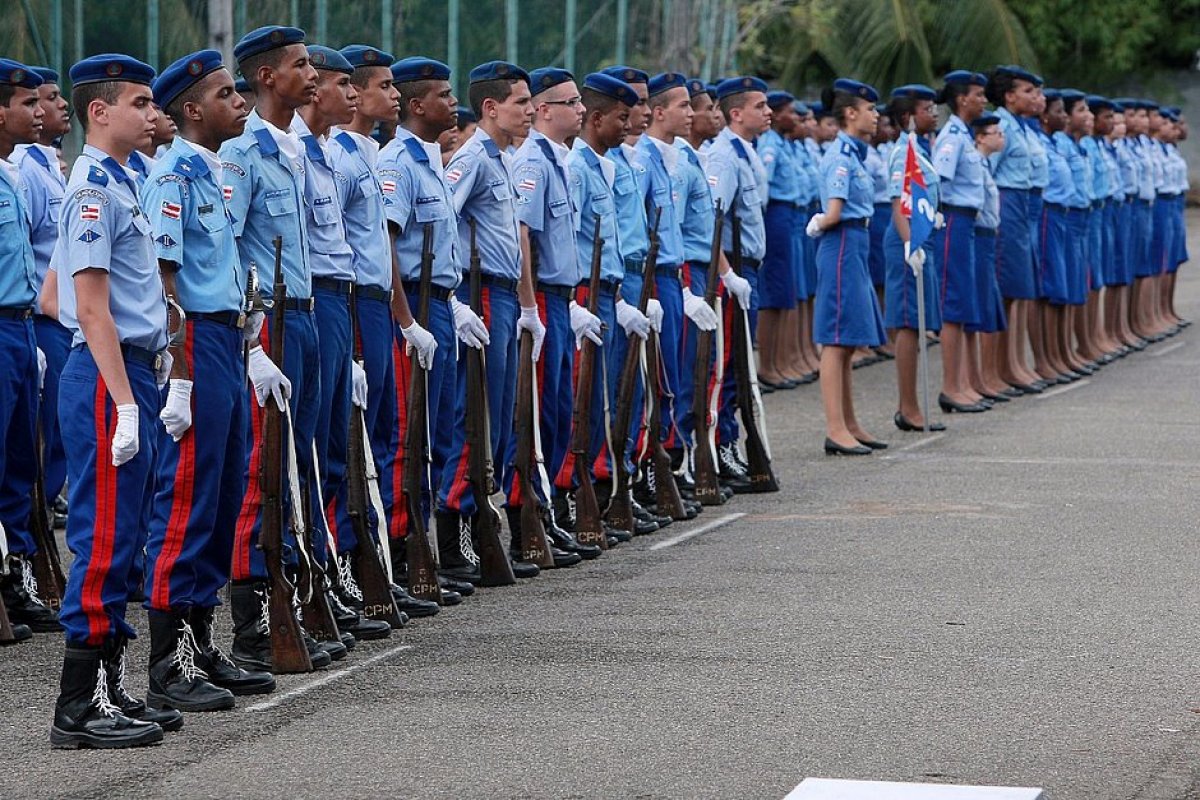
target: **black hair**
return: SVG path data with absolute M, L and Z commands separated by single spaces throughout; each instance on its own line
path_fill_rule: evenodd
M 17 87 L 11 84 L 0 84 L 0 106 L 8 107 L 12 99 L 15 95 L 15 91 Z
M 727 123 L 731 120 L 731 114 L 732 110 L 742 108 L 748 100 L 749 92 L 739 92 L 720 99 L 719 104 L 720 109 Z
M 110 106 L 117 103 L 121 94 L 121 82 L 113 81 L 101 81 L 72 87 L 71 106 L 85 133 L 87 132 L 89 124 L 88 115 L 88 107 L 94 100 L 100 100 Z
M 907 131 L 908 127 L 907 123 L 911 120 L 915 113 L 917 107 L 918 99 L 912 97 L 902 96 L 891 99 L 886 110 L 887 115 L 894 125 L 901 131 Z
M 257 73 L 260 67 L 267 66 L 275 69 L 281 66 L 287 47 L 276 47 L 266 51 L 250 56 L 238 63 L 238 70 L 251 90 L 257 92 L 259 88 L 257 84 Z
M 210 77 L 221 71 L 215 70 L 193 84 L 160 110 L 173 120 L 178 128 L 183 128 L 185 121 L 183 110 L 186 103 L 198 103 L 211 82 Z
M 405 120 L 408 115 L 408 103 L 411 99 L 424 97 L 432 89 L 437 81 L 426 79 L 394 84 L 401 96 L 400 101 L 400 119 Z
M 992 115 L 983 115 L 970 123 L 974 136 L 977 137 L 985 133 L 988 128 L 999 125 L 998 119 L 990 118 Z
M 939 90 L 935 98 L 935 103 L 947 105 L 952 113 L 957 114 L 958 110 L 957 105 L 958 98 L 967 96 L 969 94 L 972 84 L 956 82 L 947 84 Z
M 390 70 L 387 65 L 379 64 L 363 65 L 356 67 L 351 75 L 351 83 L 359 89 L 364 89 L 368 86 L 372 76 L 376 70 L 387 70 L 390 76 Z
M 586 86 L 581 89 L 581 101 L 585 108 L 585 118 L 596 112 L 606 116 L 621 102 L 615 98 Z
M 837 90 L 829 87 L 822 90 L 821 101 L 829 116 L 833 117 L 841 128 L 845 126 L 846 110 L 856 107 L 860 98 L 853 93 Z
M 481 81 L 470 84 L 468 91 L 468 99 L 469 105 L 478 118 L 483 116 L 482 107 L 483 100 L 492 99 L 499 103 L 505 102 L 512 93 L 512 87 L 521 79 L 517 78 L 497 78 L 492 80 Z
M 1063 103 L 1065 113 L 1069 115 L 1071 114 L 1075 106 L 1081 103 L 1085 103 L 1086 99 L 1085 97 L 1074 97 L 1074 96 L 1069 99 L 1065 98 L 1059 98 Z

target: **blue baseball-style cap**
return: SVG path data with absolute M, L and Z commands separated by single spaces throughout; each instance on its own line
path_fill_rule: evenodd
M 1000 117 L 994 114 L 986 113 L 973 120 L 971 126 L 977 131 L 992 125 L 1000 124 Z
M 987 77 L 981 73 L 965 70 L 955 70 L 948 73 L 943 76 L 943 83 L 948 85 L 953 84 L 977 85 L 983 87 L 987 87 Z
M 300 28 L 272 25 L 258 28 L 245 34 L 237 43 L 234 48 L 234 57 L 239 63 L 253 56 L 292 44 L 304 44 L 306 33 Z
M 995 68 L 996 75 L 1007 75 L 1013 78 L 1026 81 L 1036 86 L 1042 86 L 1043 84 L 1041 77 L 1017 65 L 1001 65 Z
M 70 67 L 69 74 L 72 85 L 76 86 L 92 83 L 116 81 L 141 84 L 151 86 L 156 76 L 155 70 L 147 64 L 122 54 L 98 54 L 82 60 Z
M 728 78 L 720 82 L 717 87 L 718 99 L 722 99 L 743 93 L 757 91 L 766 94 L 769 88 L 765 82 L 759 78 L 750 76 Z
M 402 59 L 391 65 L 394 83 L 402 83 L 426 80 L 449 80 L 451 71 L 449 66 L 442 62 L 425 57 L 415 56 Z
M 206 49 L 182 57 L 166 67 L 153 84 L 154 101 L 161 108 L 166 108 L 183 93 L 206 76 L 224 66 L 222 54 L 218 50 Z
M 856 80 L 845 78 L 838 78 L 833 85 L 834 91 L 848 93 L 872 103 L 879 102 L 879 94 L 877 90 L 868 84 Z
M 340 72 L 348 75 L 354 73 L 354 67 L 342 53 L 335 49 L 319 45 L 309 45 L 307 48 L 311 64 L 317 69 Z
M 584 87 L 617 100 L 627 106 L 632 107 L 638 103 L 638 95 L 626 82 L 614 77 L 601 72 L 588 74 L 584 80 Z
M 473 83 L 497 80 L 520 80 L 530 83 L 530 74 L 518 65 L 505 61 L 497 60 L 484 63 L 472 69 L 469 74 L 469 83 Z
M 0 84 L 32 89 L 41 85 L 44 81 L 35 70 L 19 62 L 8 59 L 0 58 Z
M 1097 95 L 1087 95 L 1085 99 L 1090 109 L 1094 110 L 1115 110 L 1115 103 L 1111 100 L 1105 97 Z
M 41 78 L 43 84 L 56 84 L 60 81 L 60 76 L 58 72 L 52 68 L 39 66 L 32 66 L 29 68 Z
M 656 75 L 650 78 L 647 83 L 647 88 L 649 96 L 653 96 L 675 88 L 687 88 L 687 78 L 683 74 L 675 72 L 664 72 Z
M 908 99 L 933 101 L 936 97 L 936 92 L 931 88 L 922 84 L 909 84 L 892 89 L 890 95 L 892 99 L 908 98 Z
M 627 84 L 633 84 L 637 83 L 648 84 L 650 77 L 648 72 L 635 68 L 623 65 L 614 65 L 601 70 L 602 73 L 621 80 Z
M 359 44 L 353 44 L 341 48 L 339 52 L 354 68 L 365 67 L 389 67 L 396 59 L 392 54 L 372 46 Z
M 797 114 L 802 117 L 806 116 L 812 112 L 808 104 L 801 100 L 797 99 L 793 101 L 793 106 Z
M 572 73 L 564 69 L 553 67 L 544 67 L 533 70 L 530 74 L 531 91 L 536 95 L 557 85 L 571 81 L 575 79 Z
M 772 90 L 767 93 L 767 103 L 770 108 L 775 109 L 786 105 L 790 103 L 794 103 L 796 98 L 791 93 L 784 90 Z

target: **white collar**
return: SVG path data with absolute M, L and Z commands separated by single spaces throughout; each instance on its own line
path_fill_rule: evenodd
M 9 183 L 15 188 L 19 185 L 19 168 L 14 162 L 8 159 L 0 158 L 0 169 L 3 169 Z
M 293 130 L 283 131 L 259 115 L 259 120 L 283 153 L 294 162 L 301 158 L 301 144 L 298 136 Z M 293 118 L 292 127 L 299 117 L 293 111 Z M 251 115 L 258 115 L 256 109 Z
M 678 162 L 679 152 L 672 144 L 652 136 L 647 133 L 643 136 L 650 141 L 657 149 L 664 161 L 666 167 L 669 174 L 674 174 Z

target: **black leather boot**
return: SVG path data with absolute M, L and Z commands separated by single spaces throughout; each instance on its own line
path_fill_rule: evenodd
M 31 559 L 20 554 L 10 554 L 7 561 L 7 574 L 0 575 L 0 596 L 6 608 L 10 623 L 24 625 L 34 632 L 52 632 L 62 630 L 56 614 L 41 602 L 37 594 L 37 586 Z
M 237 703 L 231 692 L 210 682 L 207 674 L 196 663 L 197 654 L 200 650 L 187 617 L 177 613 L 152 610 L 148 611 L 151 646 L 147 703 L 152 708 L 172 707 L 185 711 L 211 711 L 232 709 Z
M 273 692 L 277 684 L 274 677 L 269 671 L 248 671 L 241 668 L 215 644 L 213 636 L 214 608 L 193 608 L 189 618 L 194 637 L 199 647 L 196 657 L 196 664 L 206 672 L 211 683 L 228 690 L 235 696 L 261 694 Z
M 558 494 L 553 497 L 551 505 L 554 525 L 568 533 L 573 534 L 575 530 L 575 511 L 573 494 Z
M 183 715 L 176 708 L 149 708 L 145 702 L 130 695 L 125 686 L 128 645 L 128 640 L 122 635 L 108 641 L 101 649 L 102 664 L 106 675 L 106 682 L 110 703 L 126 716 L 132 719 L 158 724 L 165 732 L 175 732 L 183 728 Z
M 269 635 L 269 599 L 266 583 L 254 581 L 235 581 L 230 583 L 230 606 L 234 632 L 234 639 L 231 656 L 239 667 L 251 672 L 270 672 L 272 664 L 271 645 Z M 331 656 L 318 648 L 308 647 L 313 669 L 328 667 L 332 662 Z
M 528 562 L 521 561 L 521 534 L 520 521 L 521 507 L 506 507 L 505 511 L 508 519 L 511 533 L 509 555 L 514 564 L 523 564 Z M 582 557 L 577 553 L 565 551 L 556 546 L 552 538 L 546 536 L 550 543 L 551 556 L 554 562 L 554 568 L 563 568 L 575 566 L 582 561 Z M 549 517 L 548 513 L 543 509 L 543 517 Z
M 6 640 L 0 641 L 0 646 L 7 646 L 17 644 L 32 638 L 33 632 L 27 625 L 21 624 L 10 624 L 13 638 Z
M 543 516 L 543 523 L 548 538 L 555 548 L 570 553 L 574 553 L 587 560 L 598 558 L 603 552 L 599 546 L 583 544 L 576 539 L 573 534 L 556 525 L 554 517 L 546 511 Z
M 482 581 L 478 557 L 473 546 L 470 522 L 454 511 L 437 511 L 435 516 L 439 553 L 439 575 L 457 581 L 474 585 Z M 451 587 L 458 592 L 462 590 L 458 587 Z
M 391 625 L 384 621 L 365 618 L 359 613 L 342 602 L 340 595 L 331 589 L 327 591 L 328 600 L 339 630 L 352 634 L 355 639 L 370 640 L 387 639 L 391 633 Z
M 719 481 L 733 490 L 734 494 L 752 493 L 754 489 L 748 475 L 739 462 L 740 461 L 735 444 L 727 443 L 718 446 Z
M 131 719 L 124 715 L 110 702 L 106 673 L 103 668 L 100 648 L 74 645 L 68 645 L 65 654 L 58 698 L 56 702 L 50 740 L 53 747 L 62 749 L 89 748 L 121 748 L 147 745 L 159 742 L 163 739 L 163 730 L 158 724 Z

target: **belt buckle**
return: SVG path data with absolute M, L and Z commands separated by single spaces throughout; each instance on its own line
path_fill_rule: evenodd
M 246 313 L 243 311 L 239 311 L 237 321 L 236 327 L 239 329 L 244 329 L 246 322 Z
M 153 369 L 156 374 L 160 372 L 164 361 L 163 353 L 161 351 L 154 353 L 154 358 L 152 364 Z

